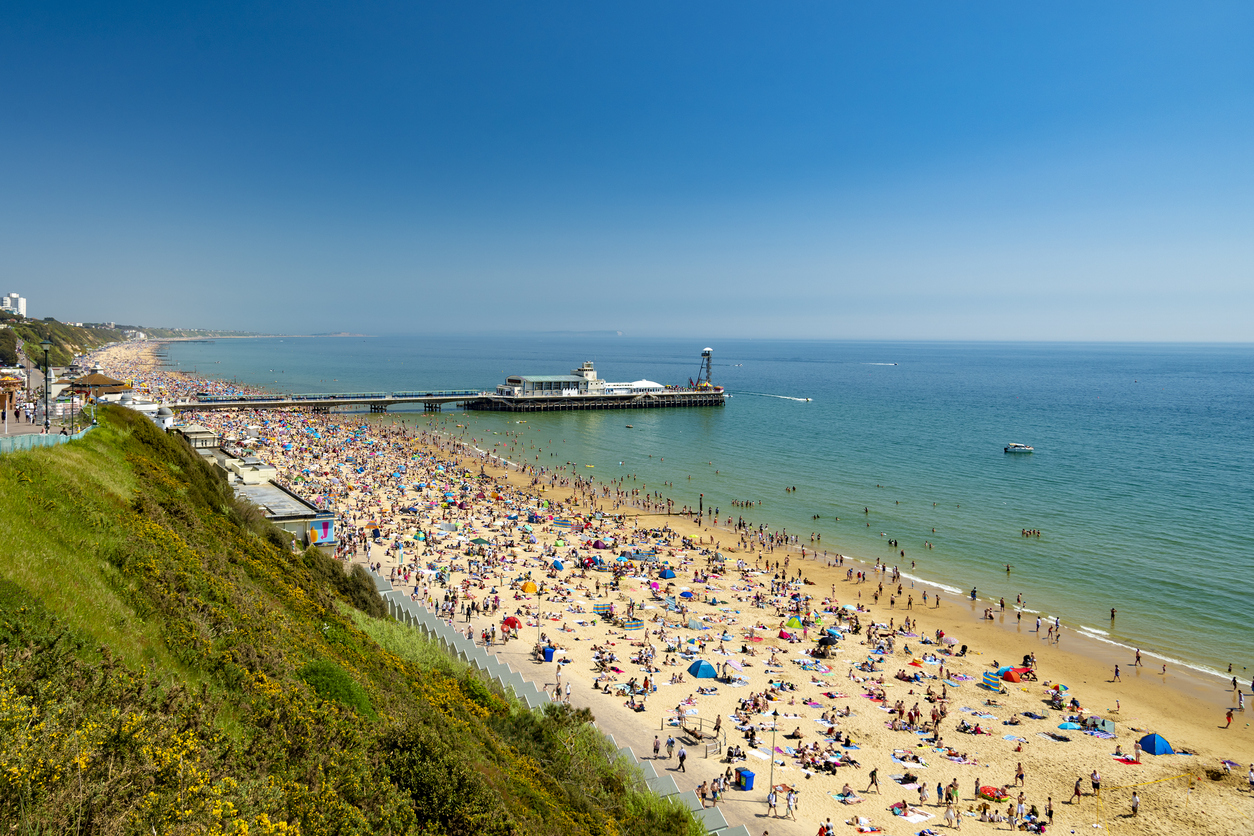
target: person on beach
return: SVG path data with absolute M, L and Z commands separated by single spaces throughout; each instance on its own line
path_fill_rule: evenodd
M 685 771 L 686 773 L 685 763 L 687 756 L 686 748 L 681 744 L 678 754 L 678 771 Z
M 878 794 L 880 791 L 880 787 L 878 781 L 878 768 L 873 768 L 869 775 L 869 783 L 865 792 L 869 792 L 873 786 Z
M 1068 803 L 1075 803 L 1076 800 L 1082 797 L 1082 777 L 1077 777 L 1074 785 L 1072 797 L 1069 799 Z
M 1134 788 L 1132 795 L 1131 802 L 1131 815 L 1134 817 L 1138 815 L 1140 803 L 1140 799 L 1138 794 Z
M 667 753 L 666 758 L 669 759 L 671 758 L 676 744 L 675 740 L 672 736 L 668 736 L 666 743 L 666 749 Z
M 768 808 L 768 813 L 770 817 L 777 817 L 777 796 L 773 787 L 769 789 L 766 800 Z
M 654 759 L 658 759 L 660 754 L 661 742 L 659 736 L 655 735 L 653 743 L 653 755 Z
M 1231 726 L 1234 717 L 1234 713 L 1233 709 L 1229 708 L 1226 714 L 1226 723 L 1224 727 L 1225 729 Z
M 1100 795 L 1100 786 L 1101 780 L 1100 775 L 1097 769 L 1094 769 L 1091 774 L 1090 777 L 1091 784 L 1094 795 Z
M 1114 672 L 1112 682 L 1121 682 L 1120 673 L 1120 669 L 1117 663 L 1114 667 Z

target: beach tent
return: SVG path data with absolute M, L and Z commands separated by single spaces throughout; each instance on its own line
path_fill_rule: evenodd
M 522 592 L 529 594 L 537 592 L 538 588 L 535 583 L 531 581 L 526 581 L 522 586 Z
M 677 577 L 674 571 L 670 569 L 666 569 L 661 572 L 660 577 L 664 579 L 668 579 Z
M 991 690 L 998 691 L 1002 691 L 1001 681 L 997 674 L 992 671 L 984 671 L 982 684 L 987 688 Z
M 718 675 L 715 667 L 707 661 L 703 660 L 696 660 L 688 668 L 688 673 L 696 678 L 714 678 Z
M 778 634 L 778 638 L 785 639 L 791 639 L 792 635 L 782 629 Z
M 1009 682 L 1017 683 L 1021 681 L 1021 677 L 1019 673 L 1012 669 L 1002 674 L 1002 679 Z
M 562 562 L 555 560 L 552 564 L 552 568 L 559 571 L 564 569 Z
M 800 629 L 804 626 L 801 621 L 798 617 L 794 616 L 787 621 L 786 626 L 793 629 Z
M 1139 742 L 1143 752 L 1152 755 L 1157 755 L 1174 754 L 1174 751 L 1166 740 L 1158 734 L 1148 734 L 1142 738 Z

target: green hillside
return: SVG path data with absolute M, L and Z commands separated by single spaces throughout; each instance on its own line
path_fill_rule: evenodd
M 52 343 L 49 353 L 49 362 L 54 366 L 63 366 L 69 364 L 75 354 L 82 353 L 122 339 L 121 332 L 106 328 L 80 327 L 49 320 L 24 319 L 6 314 L 0 314 L 0 325 L 8 325 L 0 330 L 0 365 L 14 366 L 17 362 L 17 349 L 21 347 L 32 362 L 42 367 L 45 358 L 40 343 L 46 339 Z
M 0 818 L 17 834 L 563 834 L 700 834 L 690 815 L 646 793 L 636 770 L 617 759 L 583 712 L 552 705 L 541 715 L 522 710 L 413 633 L 386 619 L 374 586 L 360 568 L 353 576 L 315 550 L 295 555 L 250 506 L 241 505 L 188 446 L 127 409 L 102 411 L 102 426 L 77 443 L 0 457 L 0 779 Z

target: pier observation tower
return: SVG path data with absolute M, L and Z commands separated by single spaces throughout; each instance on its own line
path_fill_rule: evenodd
M 695 389 L 709 389 L 713 388 L 711 377 L 712 354 L 713 352 L 712 348 L 707 347 L 702 350 L 701 358 L 701 366 L 697 377 Z

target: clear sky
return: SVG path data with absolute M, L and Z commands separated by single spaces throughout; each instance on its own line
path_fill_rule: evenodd
M 616 329 L 632 334 L 951 339 L 1254 340 L 1254 4 L 1247 2 L 640 2 L 69 3 L 6 2 L 0 25 L 0 292 L 21 291 L 33 316 L 304 333 Z

